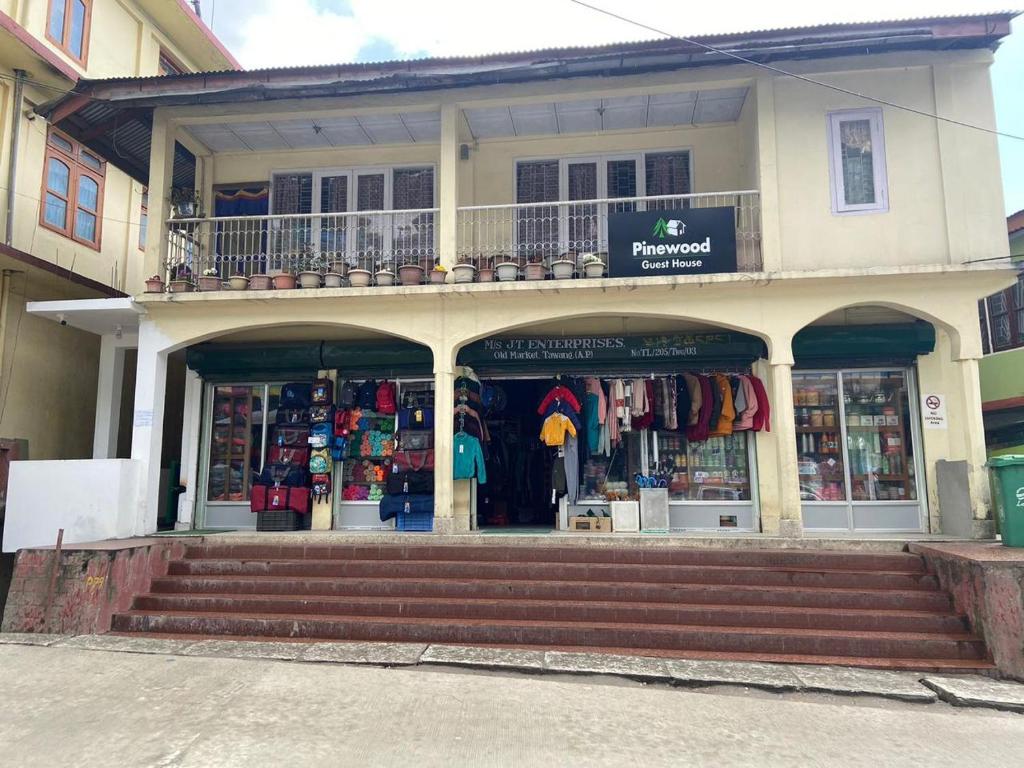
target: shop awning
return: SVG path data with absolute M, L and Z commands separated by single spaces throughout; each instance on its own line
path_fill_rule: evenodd
M 935 331 L 931 324 L 921 321 L 906 323 L 837 326 L 810 326 L 797 333 L 793 341 L 793 354 L 797 366 L 821 366 L 848 367 L 852 365 L 876 364 L 911 365 L 918 356 L 931 353 L 935 346 Z

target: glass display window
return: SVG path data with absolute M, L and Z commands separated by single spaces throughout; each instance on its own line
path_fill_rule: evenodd
M 834 373 L 813 373 L 809 374 L 794 374 L 793 382 L 798 464 L 801 499 L 807 501 L 846 501 L 845 455 L 842 445 L 842 430 L 838 376 Z
M 261 470 L 263 458 L 263 437 L 265 416 L 263 407 L 265 390 L 263 385 L 222 385 L 213 387 L 209 465 L 207 485 L 207 501 L 243 502 L 248 500 L 253 476 Z

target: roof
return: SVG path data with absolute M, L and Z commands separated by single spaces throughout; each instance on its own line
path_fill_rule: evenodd
M 236 103 L 394 93 L 596 76 L 611 77 L 736 64 L 727 54 L 707 50 L 706 45 L 742 56 L 758 63 L 921 50 L 995 49 L 1010 30 L 1010 21 L 1018 12 L 1008 12 L 889 21 L 823 25 L 695 37 L 689 42 L 673 38 L 582 47 L 569 47 L 476 56 L 442 57 L 413 60 L 191 73 L 170 76 L 80 81 L 74 93 L 39 107 L 37 111 L 135 177 L 147 181 L 152 110 L 159 106 Z
M 1007 219 L 1008 234 L 1013 235 L 1024 230 L 1024 208 L 1010 215 Z

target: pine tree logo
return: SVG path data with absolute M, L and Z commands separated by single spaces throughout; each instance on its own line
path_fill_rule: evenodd
M 663 240 L 668 234 L 668 223 L 663 218 L 659 218 L 653 228 L 652 236 Z

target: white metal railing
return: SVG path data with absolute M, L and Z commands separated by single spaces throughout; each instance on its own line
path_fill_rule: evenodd
M 556 259 L 567 258 L 577 262 L 577 274 L 582 274 L 582 254 L 593 253 L 602 256 L 607 264 L 608 216 L 612 213 L 649 210 L 718 207 L 732 207 L 736 213 L 737 259 L 739 271 L 761 271 L 761 231 L 759 191 L 755 190 L 727 192 L 566 201 L 459 207 L 457 218 L 457 250 L 459 262 L 473 263 L 478 269 L 504 262 L 516 263 L 521 269 L 531 263 L 549 264 Z
M 438 209 L 419 209 L 331 213 L 172 219 L 167 221 L 168 250 L 166 267 L 168 280 L 180 277 L 197 277 L 212 269 L 224 280 L 233 275 L 273 274 L 309 271 L 346 273 L 357 268 L 376 272 L 382 269 L 394 271 L 402 265 L 417 264 L 429 272 L 437 256 L 436 226 Z

